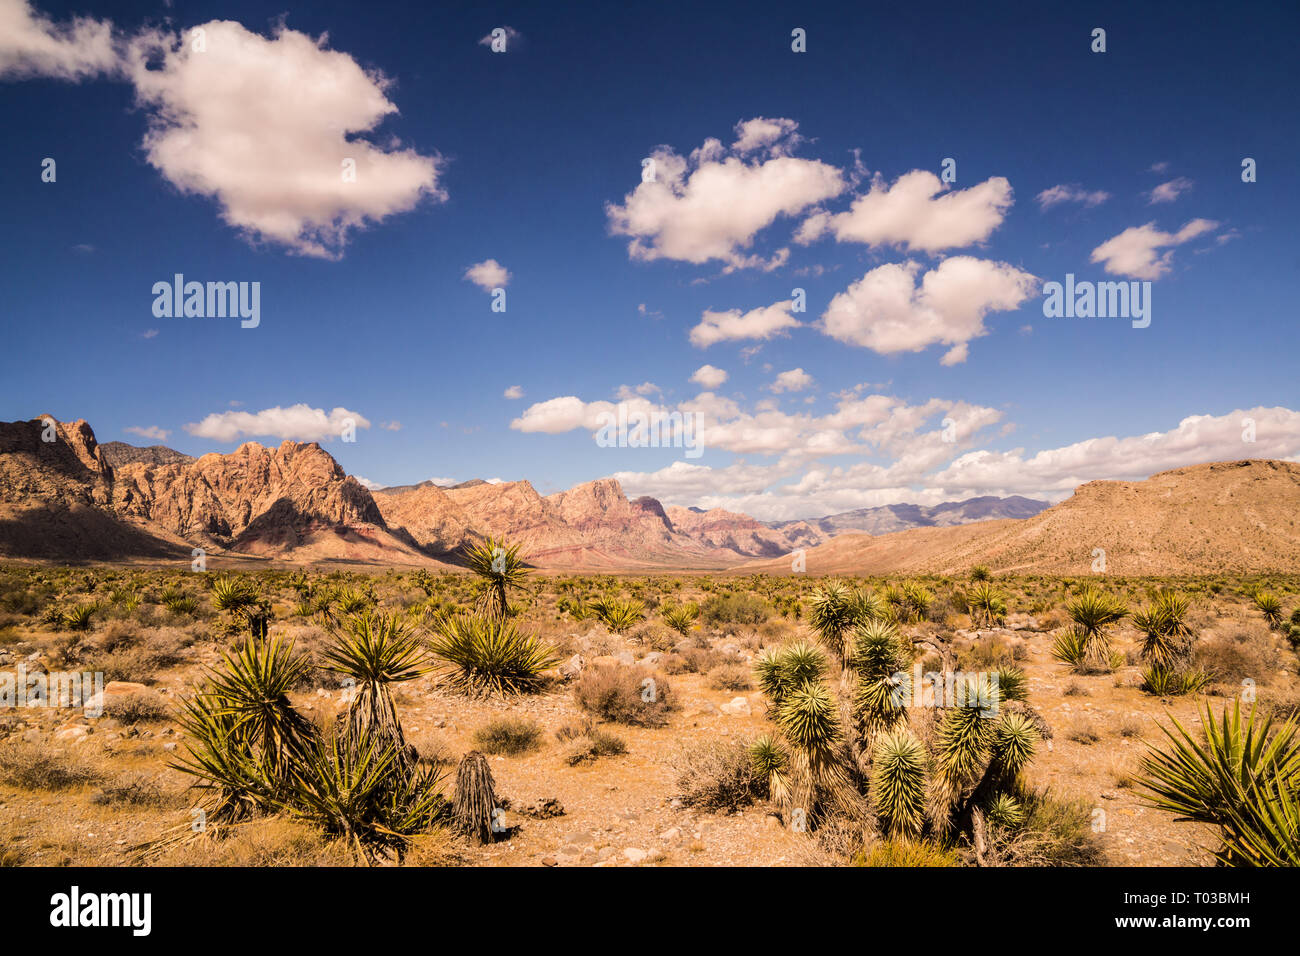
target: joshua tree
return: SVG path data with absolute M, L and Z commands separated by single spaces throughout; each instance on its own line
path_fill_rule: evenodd
M 520 545 L 510 545 L 489 537 L 483 542 L 469 549 L 466 558 L 468 566 L 480 579 L 481 589 L 477 602 L 477 610 L 488 618 L 503 619 L 509 614 L 509 594 L 512 589 L 521 589 L 529 572 L 519 555 Z
M 411 624 L 399 616 L 367 611 L 349 620 L 334 633 L 336 643 L 323 654 L 327 666 L 355 682 L 346 714 L 342 718 L 344 737 L 352 743 L 371 737 L 381 745 L 392 747 L 397 761 L 406 769 L 416 759 L 404 738 L 391 689 L 392 684 L 410 681 L 429 673 L 432 669 Z

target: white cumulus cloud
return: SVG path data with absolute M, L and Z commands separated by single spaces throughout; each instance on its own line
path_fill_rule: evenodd
M 1190 221 L 1174 234 L 1156 229 L 1154 222 L 1137 227 L 1131 227 L 1096 247 L 1090 256 L 1093 263 L 1103 263 L 1106 272 L 1138 279 L 1155 280 L 1166 274 L 1172 268 L 1173 248 L 1217 228 L 1218 222 L 1198 218 Z M 1159 254 L 1160 248 L 1169 250 Z
M 700 264 L 716 259 L 726 264 L 728 270 L 753 267 L 771 269 L 787 261 L 788 249 L 779 250 L 769 258 L 746 253 L 758 233 L 783 216 L 795 216 L 813 205 L 841 193 L 847 184 L 835 166 L 787 155 L 795 140 L 797 125 L 793 120 L 757 118 L 737 124 L 735 145 L 730 149 L 712 138 L 683 158 L 668 146 L 657 146 L 650 155 L 654 179 L 642 182 L 619 203 L 605 204 L 611 234 L 630 237 L 629 256 L 645 262 L 662 258 Z
M 118 71 L 119 63 L 111 22 L 77 16 L 64 23 L 56 23 L 34 9 L 27 0 L 0 0 L 0 77 L 11 78 L 46 77 L 69 80 L 76 80 Z
M 822 332 L 840 341 L 872 349 L 883 354 L 920 351 L 934 344 L 951 345 L 942 362 L 951 365 L 966 360 L 969 341 L 987 333 L 982 318 L 991 311 L 1010 311 L 1019 307 L 1035 290 L 1036 278 L 1010 265 L 966 256 L 957 256 L 946 259 L 915 282 L 921 268 L 918 263 L 887 264 L 875 268 L 834 297 L 818 324 Z
M 815 380 L 813 376 L 807 373 L 801 367 L 778 373 L 773 383 L 767 388 L 774 393 L 795 392 L 801 391 L 811 386 Z
M 473 283 L 483 290 L 489 292 L 496 288 L 506 286 L 511 276 L 508 270 L 494 259 L 489 258 L 481 262 L 476 263 L 469 267 L 464 274 L 463 278 Z
M 699 367 L 692 375 L 690 381 L 696 383 L 709 390 L 716 389 L 726 382 L 728 375 L 726 371 L 708 364 Z
M 369 429 L 371 422 L 362 415 L 342 407 L 337 407 L 328 412 L 300 403 L 287 407 L 278 406 L 255 412 L 231 411 L 210 414 L 201 421 L 184 425 L 187 432 L 198 437 L 227 442 L 245 438 L 268 437 L 284 440 L 319 441 L 339 437 L 347 426 Z
M 801 323 L 792 316 L 793 300 L 787 300 L 744 312 L 738 308 L 720 312 L 707 310 L 702 313 L 701 322 L 691 329 L 689 335 L 691 343 L 701 349 L 719 342 L 751 339 L 766 340 L 775 336 L 788 334 L 789 329 L 801 327 Z
M 879 174 L 874 177 L 869 192 L 856 198 L 848 211 L 838 214 L 816 213 L 804 221 L 796 237 L 799 242 L 811 242 L 829 231 L 838 241 L 866 243 L 871 246 L 892 246 L 932 253 L 982 242 L 1000 225 L 1013 202 L 1012 187 L 1004 177 L 994 177 L 963 190 L 949 190 L 933 172 L 914 170 L 899 177 L 891 188 Z

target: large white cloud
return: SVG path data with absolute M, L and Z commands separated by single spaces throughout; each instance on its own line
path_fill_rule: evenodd
M 1092 263 L 1103 263 L 1106 272 L 1138 279 L 1155 280 L 1166 274 L 1172 268 L 1173 248 L 1216 229 L 1219 223 L 1199 218 L 1190 221 L 1175 233 L 1164 232 L 1156 228 L 1154 223 L 1129 228 L 1096 247 L 1091 254 Z M 1161 249 L 1168 249 L 1163 253 L 1157 253 Z
M 691 343 L 701 349 L 724 341 L 755 340 L 766 340 L 775 336 L 787 334 L 790 329 L 801 327 L 801 323 L 792 316 L 793 300 L 788 300 L 745 312 L 738 308 L 720 312 L 707 310 L 702 313 L 701 321 L 689 333 Z
M 57 24 L 33 9 L 28 0 L 0 0 L 0 78 L 43 77 L 74 80 L 117 71 L 119 64 L 111 23 L 78 16 L 65 23 Z
M 914 170 L 899 177 L 891 188 L 879 174 L 874 178 L 869 192 L 856 198 L 848 211 L 837 214 L 817 213 L 805 220 L 796 237 L 800 242 L 811 242 L 828 231 L 839 240 L 865 243 L 872 246 L 893 246 L 932 253 L 982 242 L 1000 225 L 1013 202 L 1012 190 L 1009 181 L 1002 177 L 994 177 L 963 190 L 949 190 L 934 173 L 922 170 Z
M 142 34 L 131 42 L 126 67 L 150 119 L 144 145 L 146 160 L 183 192 L 211 197 L 219 203 L 223 219 L 252 238 L 284 246 L 295 253 L 323 257 L 340 256 L 351 230 L 413 208 L 423 197 L 446 198 L 438 183 L 440 160 L 395 145 L 384 149 L 360 137 L 398 109 L 385 95 L 391 84 L 382 74 L 364 69 L 349 55 L 325 48 L 325 41 L 282 27 L 269 39 L 227 20 L 203 23 L 203 51 L 195 49 L 196 35 L 176 36 L 159 32 Z
M 716 389 L 726 382 L 728 375 L 726 371 L 706 363 L 696 370 L 692 375 L 690 380 L 709 390 Z
M 1185 418 L 1172 430 L 1137 436 L 1096 438 L 1027 455 L 1022 448 L 1009 451 L 969 450 L 969 442 L 998 417 L 994 410 L 957 405 L 942 412 L 963 438 L 951 443 L 936 442 L 933 433 L 901 427 L 894 432 L 886 449 L 893 458 L 885 464 L 868 461 L 831 467 L 787 458 L 773 464 L 757 464 L 740 460 L 719 468 L 680 460 L 654 472 L 615 472 L 628 495 L 653 495 L 668 504 L 738 510 L 765 520 L 790 520 L 897 503 L 932 504 L 984 495 L 1024 495 L 1056 502 L 1068 496 L 1080 483 L 1102 479 L 1140 480 L 1160 471 L 1213 461 L 1258 458 L 1296 460 L 1300 455 L 1300 412 L 1280 407 L 1237 410 L 1220 416 L 1200 415 Z M 900 406 L 887 399 L 876 402 L 877 410 L 888 409 L 885 420 L 909 420 L 926 406 Z M 1254 421 L 1254 443 L 1243 441 L 1246 418 Z
M 652 150 L 654 181 L 643 181 L 619 203 L 605 204 L 611 233 L 630 237 L 629 256 L 642 260 L 668 259 L 700 264 L 719 259 L 730 269 L 751 267 L 772 268 L 784 262 L 789 250 L 779 250 L 769 258 L 746 253 L 758 233 L 783 216 L 792 216 L 843 191 L 846 184 L 839 169 L 819 161 L 796 158 L 786 154 L 794 141 L 797 124 L 790 120 L 758 118 L 737 124 L 735 145 L 730 149 L 712 138 L 683 158 L 667 145 Z
M 271 437 L 283 440 L 318 441 L 339 437 L 349 424 L 354 428 L 370 428 L 370 421 L 360 414 L 341 407 L 336 407 L 327 413 L 322 409 L 300 403 L 287 407 L 274 407 L 253 413 L 238 411 L 208 414 L 201 422 L 185 424 L 185 430 L 194 436 L 225 442 L 234 441 L 242 438 Z
M 951 346 L 942 361 L 947 365 L 966 360 L 969 341 L 986 333 L 982 318 L 990 312 L 1016 310 L 1035 290 L 1036 278 L 1010 265 L 966 256 L 947 258 L 916 282 L 921 267 L 916 261 L 876 267 L 833 298 L 817 326 L 830 337 L 885 354 L 922 350 L 936 343 Z

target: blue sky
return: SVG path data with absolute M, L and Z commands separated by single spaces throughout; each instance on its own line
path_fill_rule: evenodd
M 1296 347 L 1297 233 L 1296 6 L 1143 5 L 929 5 L 914 11 L 866 10 L 859 4 L 483 5 L 311 4 L 270 20 L 261 4 L 0 3 L 0 204 L 6 221 L 0 418 L 87 418 L 101 441 L 165 442 L 192 455 L 289 437 L 321 440 L 348 472 L 385 485 L 439 478 L 528 478 L 544 493 L 613 473 L 631 493 L 788 519 L 884 503 L 1015 493 L 1060 498 L 1081 480 L 1137 477 L 1202 460 L 1300 456 Z M 679 448 L 607 448 L 593 440 L 593 417 L 619 402 L 699 414 L 705 453 L 689 460 Z M 1084 281 L 1151 281 L 1151 326 L 1135 330 L 1126 318 L 1045 318 L 1041 286 L 1070 274 Z M 245 330 L 232 318 L 155 318 L 152 287 L 179 272 L 191 280 L 260 282 L 260 325 Z M 505 312 L 465 272 L 490 259 L 507 269 Z M 730 336 L 703 346 L 704 314 L 734 311 Z M 362 156 L 358 184 L 335 181 L 339 153 Z M 340 415 L 368 422 L 349 443 L 336 436 Z M 795 287 L 806 291 L 807 312 L 781 314 Z M 663 178 L 643 184 L 642 159 L 654 156 Z M 505 53 L 478 41 L 509 26 Z M 1257 161 L 1257 182 L 1242 183 L 1242 158 Z M 951 156 L 956 181 L 929 183 Z M 791 51 L 792 29 L 806 30 L 807 53 Z M 1106 53 L 1091 52 L 1093 28 L 1106 29 Z M 43 158 L 57 161 L 55 182 L 41 181 Z M 204 27 L 207 48 L 193 51 L 193 28 Z

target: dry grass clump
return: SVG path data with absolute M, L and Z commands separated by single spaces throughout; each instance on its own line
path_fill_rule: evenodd
M 755 776 L 748 741 L 712 741 L 683 750 L 672 763 L 678 767 L 677 786 L 679 799 L 687 806 L 706 811 L 728 813 L 753 803 L 759 796 L 760 781 Z
M 24 790 L 62 791 L 99 782 L 105 778 L 102 770 L 81 756 L 52 749 L 49 745 L 28 743 L 11 743 L 0 747 L 0 782 Z
M 1210 674 L 1216 682 L 1225 685 L 1240 685 L 1242 681 L 1248 679 L 1261 686 L 1269 684 L 1281 664 L 1275 641 L 1267 631 L 1251 629 L 1198 642 L 1193 651 L 1193 662 Z
M 722 654 L 709 648 L 691 647 L 685 647 L 665 657 L 661 666 L 666 673 L 670 674 L 700 673 L 704 674 L 719 664 L 725 658 Z
M 570 766 L 592 761 L 604 756 L 617 756 L 627 753 L 627 743 L 619 736 L 596 725 L 594 721 L 589 718 L 578 724 L 568 725 L 557 731 L 557 737 L 560 741 L 568 744 L 564 752 L 564 759 Z
M 595 716 L 605 720 L 635 726 L 658 727 L 667 724 L 667 715 L 675 706 L 670 686 L 666 679 L 643 667 L 631 667 L 619 665 L 598 665 L 584 670 L 575 687 L 575 699 L 582 708 Z
M 748 668 L 738 664 L 723 664 L 709 671 L 706 678 L 709 687 L 715 690 L 736 691 L 744 691 L 752 689 L 753 685 L 751 673 Z
M 224 829 L 223 838 L 197 840 L 175 845 L 157 859 L 158 864 L 164 866 L 198 866 L 275 868 L 355 865 L 356 861 L 341 841 L 327 839 L 321 832 L 309 825 L 281 816 L 256 818 Z
M 125 724 L 133 724 L 143 722 L 154 722 L 168 719 L 169 715 L 166 703 L 162 696 L 153 691 L 145 691 L 105 698 L 104 705 L 104 715 L 116 719 Z
M 938 847 L 930 843 L 898 838 L 876 841 L 854 858 L 851 865 L 863 867 L 955 867 L 961 865 L 955 851 Z
M 1069 729 L 1065 734 L 1066 739 L 1084 745 L 1091 745 L 1097 743 L 1102 737 L 1091 724 L 1085 722 L 1077 724 Z
M 529 752 L 538 748 L 541 742 L 543 731 L 540 725 L 525 718 L 504 717 L 494 719 L 474 731 L 473 738 L 477 749 L 489 754 L 513 756 Z

